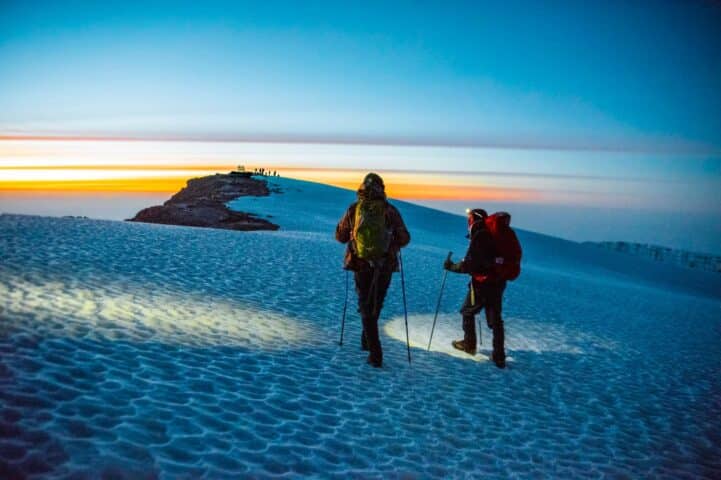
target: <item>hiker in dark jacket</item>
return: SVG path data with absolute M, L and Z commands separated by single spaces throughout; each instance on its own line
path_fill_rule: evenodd
M 475 325 L 475 315 L 485 308 L 487 324 L 493 331 L 493 352 L 490 359 L 500 368 L 505 368 L 504 326 L 501 314 L 502 310 L 502 298 L 506 285 L 506 281 L 500 278 L 494 271 L 494 267 L 497 262 L 498 254 L 492 236 L 486 225 L 487 212 L 481 208 L 468 211 L 468 224 L 470 243 L 464 259 L 455 264 L 448 258 L 444 264 L 444 268 L 452 272 L 470 274 L 471 280 L 468 293 L 461 309 L 464 339 L 452 341 L 452 347 L 475 356 L 477 340 Z
M 339 242 L 347 244 L 343 268 L 354 272 L 355 285 L 358 296 L 358 308 L 362 321 L 361 349 L 369 351 L 368 363 L 375 367 L 381 367 L 383 358 L 378 329 L 378 320 L 393 271 L 398 271 L 398 251 L 409 243 L 410 236 L 398 210 L 387 201 L 383 181 L 376 173 L 369 173 L 357 191 L 358 201 L 351 204 L 336 227 L 335 237 Z

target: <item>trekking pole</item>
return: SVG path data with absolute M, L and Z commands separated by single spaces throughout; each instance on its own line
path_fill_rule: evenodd
M 430 351 L 432 339 L 441 302 L 443 292 L 448 272 L 444 267 L 444 272 L 443 276 L 436 308 L 429 340 L 427 351 Z M 452 254 L 450 250 L 448 254 L 446 261 L 450 261 Z
M 349 277 L 349 272 L 350 271 L 346 270 L 345 283 L 345 297 L 342 318 L 341 333 L 340 337 L 339 346 L 342 346 L 343 344 L 344 327 L 346 315 L 348 299 Z
M 411 358 L 409 338 L 408 320 L 407 311 L 407 307 L 405 289 L 404 274 L 404 270 L 401 251 L 399 249 L 399 260 L 401 277 L 402 289 L 403 302 L 406 334 L 408 359 L 409 365 L 411 362 Z

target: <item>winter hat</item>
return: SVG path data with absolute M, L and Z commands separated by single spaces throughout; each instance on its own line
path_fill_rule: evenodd
M 358 194 L 366 198 L 385 198 L 385 187 L 382 178 L 377 174 L 368 172 L 358 190 Z
M 468 222 L 469 228 L 473 224 L 479 221 L 484 221 L 488 216 L 487 211 L 481 208 L 474 209 L 467 209 L 466 212 L 468 216 Z
M 382 179 L 378 174 L 374 173 L 368 173 L 365 177 L 360 188 L 361 189 L 374 188 L 372 187 L 378 188 L 379 186 L 381 190 L 384 190 L 384 183 Z
M 468 224 L 469 234 L 473 231 L 475 226 L 485 226 L 485 221 L 488 216 L 487 212 L 481 208 L 474 209 L 467 209 L 466 212 L 468 216 Z

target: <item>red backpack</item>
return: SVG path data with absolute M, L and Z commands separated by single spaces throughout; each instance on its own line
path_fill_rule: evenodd
M 495 266 L 495 272 L 501 279 L 511 281 L 516 279 L 520 275 L 521 269 L 522 248 L 513 229 L 510 226 L 511 215 L 506 212 L 498 212 L 491 215 L 486 218 L 486 225 L 492 236 L 498 255 L 503 258 L 503 263 L 497 263 Z

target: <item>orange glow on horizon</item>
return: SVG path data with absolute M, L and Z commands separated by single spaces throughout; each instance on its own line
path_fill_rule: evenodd
M 482 185 L 476 185 L 462 178 L 456 178 L 442 173 L 434 174 L 411 172 L 376 170 L 384 179 L 388 197 L 406 200 L 445 200 L 510 201 L 535 201 L 540 199 L 541 195 L 536 190 L 518 188 Z M 298 167 L 286 168 L 279 167 L 277 170 L 282 173 L 289 173 L 291 177 L 330 185 L 351 190 L 356 190 L 364 177 L 368 172 L 364 170 L 340 169 L 302 168 Z
M 183 142 L 158 142 L 112 138 L 32 136 L 0 136 L 0 183 L 0 192 L 14 195 L 50 193 L 57 194 L 102 194 L 165 193 L 169 196 L 184 187 L 189 179 L 233 170 L 239 165 L 245 165 L 246 171 L 253 171 L 255 167 L 263 167 L 268 171 L 277 171 L 283 176 L 356 190 L 368 170 L 356 168 L 333 168 L 314 166 L 316 155 L 325 155 L 325 149 L 301 154 L 302 161 L 310 166 L 283 166 L 282 155 L 289 155 L 288 150 L 280 150 L 277 163 L 272 160 L 263 163 L 263 158 L 273 158 L 275 151 L 260 144 L 241 151 L 219 144 L 202 144 Z M 378 168 L 377 172 L 384 177 L 389 197 L 410 200 L 478 200 L 527 201 L 539 198 L 540 194 L 533 186 L 516 184 L 494 178 L 481 178 L 456 172 L 421 172 Z M 291 155 L 296 149 L 289 146 Z
M 313 166 L 315 151 L 301 160 L 311 166 L 283 166 L 281 158 L 288 152 L 281 151 L 277 164 L 271 160 L 264 164 L 262 158 L 274 156 L 273 150 L 267 151 L 262 144 L 241 152 L 220 144 L 204 145 L 175 142 L 170 143 L 74 137 L 0 137 L 0 178 L 0 192 L 14 195 L 50 193 L 57 194 L 102 194 L 165 193 L 169 196 L 184 187 L 189 179 L 233 170 L 239 165 L 245 165 L 246 171 L 253 171 L 255 167 L 263 167 L 268 171 L 277 171 L 283 176 L 355 190 L 369 171 L 356 168 L 333 168 Z M 423 172 L 377 169 L 385 180 L 389 197 L 410 200 L 478 200 L 527 201 L 539 198 L 539 192 L 528 185 L 521 185 L 459 173 Z M 325 155 L 322 148 L 316 154 Z
M 18 194 L 31 194 L 43 192 L 66 193 L 166 193 L 171 194 L 176 192 L 186 185 L 188 178 L 171 178 L 131 179 L 66 180 L 62 181 L 5 182 L 0 181 L 0 192 L 10 192 Z
M 108 171 L 117 170 L 121 170 L 130 172 L 135 171 L 197 171 L 204 174 L 224 172 L 234 170 L 237 166 L 229 165 L 164 165 L 160 164 L 144 165 L 129 164 L 105 165 L 93 164 L 47 165 L 9 166 L 0 164 L 0 179 L 2 179 L 3 171 L 18 170 L 29 171 L 38 170 L 36 171 L 89 170 Z
M 433 185 L 427 184 L 392 183 L 386 185 L 386 192 L 390 198 L 417 200 L 467 200 L 490 201 L 530 201 L 537 198 L 536 192 L 518 189 L 507 189 L 492 187 L 473 187 L 444 184 Z M 328 183 L 331 185 L 353 190 L 358 189 L 358 184 L 340 181 Z
M 227 167 L 189 166 L 105 166 L 88 166 L 9 168 L 0 167 L 0 192 L 27 193 L 37 192 L 72 193 L 174 193 L 184 187 L 189 179 L 219 172 L 229 172 L 232 168 Z M 471 200 L 494 201 L 532 201 L 540 198 L 537 191 L 526 189 L 464 184 L 442 176 L 397 172 L 386 174 L 379 172 L 384 176 L 389 197 L 410 200 Z M 353 170 L 309 169 L 296 168 L 287 170 L 292 178 L 317 182 L 352 190 L 356 190 L 366 172 Z M 278 168 L 282 175 L 286 169 Z

